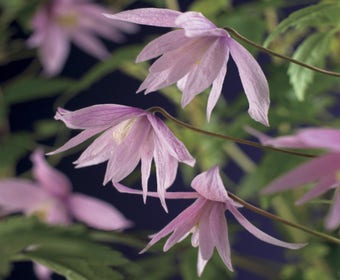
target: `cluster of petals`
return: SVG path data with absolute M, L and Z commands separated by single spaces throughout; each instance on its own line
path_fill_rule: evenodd
M 297 202 L 297 204 L 302 204 L 323 194 L 331 189 L 335 189 L 334 199 L 329 212 L 325 220 L 325 227 L 330 230 L 335 229 L 340 226 L 340 143 L 340 130 L 328 128 L 305 128 L 297 131 L 295 135 L 290 135 L 273 138 L 252 129 L 247 130 L 259 139 L 262 144 L 278 147 L 309 149 L 325 149 L 327 153 L 309 161 L 301 165 L 276 179 L 264 189 L 264 193 L 273 193 L 290 189 L 310 183 L 317 182 L 315 186 L 311 189 L 301 198 Z
M 43 151 L 39 149 L 34 152 L 31 156 L 33 163 L 33 174 L 36 181 L 13 178 L 0 180 L 0 215 L 8 215 L 13 213 L 22 212 L 27 215 L 36 215 L 44 221 L 50 224 L 70 224 L 74 218 L 94 228 L 105 230 L 122 230 L 129 227 L 133 224 L 125 218 L 119 211 L 108 203 L 83 194 L 71 192 L 71 183 L 65 175 L 48 165 L 43 156 Z M 44 266 L 35 263 L 34 269 L 39 279 L 43 280 L 50 279 L 51 271 Z
M 150 42 L 137 57 L 136 62 L 140 62 L 159 57 L 150 67 L 148 76 L 139 88 L 137 92 L 145 90 L 145 93 L 152 92 L 176 83 L 178 87 L 182 92 L 182 107 L 186 106 L 197 95 L 212 85 L 207 106 L 207 118 L 210 119 L 211 112 L 216 104 L 221 93 L 224 80 L 227 70 L 227 64 L 230 54 L 236 64 L 245 93 L 249 103 L 249 115 L 255 120 L 268 126 L 269 88 L 265 76 L 258 63 L 246 49 L 232 38 L 226 30 L 217 27 L 200 13 L 196 12 L 180 12 L 167 9 L 147 8 L 124 11 L 116 14 L 105 14 L 111 19 L 146 25 L 175 28 L 176 29 Z
M 151 170 L 152 160 L 154 160 L 156 168 L 157 190 L 162 204 L 166 212 L 165 195 L 166 189 L 170 187 L 174 181 L 176 177 L 178 166 L 178 162 L 182 162 L 192 166 L 195 164 L 195 160 L 190 154 L 182 142 L 178 140 L 161 119 L 157 117 L 152 113 L 141 109 L 122 105 L 110 104 L 102 104 L 88 107 L 71 112 L 61 108 L 58 109 L 55 118 L 64 122 L 68 128 L 84 130 L 76 136 L 72 138 L 61 147 L 50 154 L 62 152 L 78 145 L 97 134 L 102 134 L 94 140 L 75 162 L 76 167 L 83 167 L 97 164 L 108 161 L 104 181 L 104 185 L 110 181 L 113 183 L 119 182 L 129 175 L 141 160 L 141 169 L 142 185 L 145 201 L 148 187 L 148 181 Z
M 58 74 L 62 69 L 68 55 L 71 41 L 86 52 L 100 59 L 106 58 L 109 54 L 102 42 L 96 38 L 96 34 L 115 42 L 121 42 L 124 38 L 121 32 L 135 32 L 136 26 L 131 24 L 108 20 L 102 14 L 109 11 L 103 7 L 85 0 L 47 0 L 38 10 L 32 21 L 32 27 L 34 32 L 27 42 L 30 47 L 38 47 L 39 56 L 43 66 L 45 74 L 50 76 Z
M 274 245 L 292 249 L 299 249 L 306 244 L 289 243 L 279 240 L 263 232 L 248 221 L 241 213 L 238 209 L 240 205 L 230 198 L 224 186 L 217 166 L 216 166 L 200 174 L 193 179 L 191 186 L 197 192 L 166 192 L 166 199 L 196 199 L 194 203 L 187 208 L 182 212 L 159 232 L 151 236 L 151 240 L 142 252 L 146 251 L 153 245 L 163 238 L 171 234 L 164 246 L 163 251 L 169 250 L 172 246 L 181 241 L 190 234 L 192 234 L 191 242 L 194 247 L 198 247 L 198 251 L 197 272 L 200 277 L 207 263 L 212 256 L 215 246 L 219 255 L 228 269 L 232 271 L 231 255 L 230 248 L 225 211 L 229 211 L 242 226 L 254 236 L 263 241 Z M 141 194 L 141 192 L 127 187 L 117 182 L 114 186 L 121 192 L 135 194 Z M 157 197 L 159 194 L 149 192 L 148 195 Z

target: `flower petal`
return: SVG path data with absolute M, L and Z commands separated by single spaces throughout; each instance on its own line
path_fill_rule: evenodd
M 118 210 L 108 203 L 92 197 L 81 194 L 76 194 L 71 195 L 69 202 L 71 212 L 74 217 L 80 221 L 94 228 L 102 230 L 122 230 L 129 227 L 133 224 L 125 218 Z
M 298 136 L 301 140 L 301 141 L 305 142 L 308 147 L 315 148 L 326 148 L 332 151 L 339 152 L 340 152 L 340 144 L 339 146 L 340 138 L 340 130 L 338 129 L 324 128 L 305 128 L 307 129 L 302 129 L 298 131 Z
M 251 117 L 255 120 L 269 127 L 268 116 L 268 111 L 270 102 L 269 97 L 269 89 L 267 81 L 265 76 L 261 68 L 257 62 L 247 50 L 241 45 L 230 37 L 228 40 L 228 46 L 230 50 L 230 53 L 237 66 L 242 84 L 249 103 L 249 108 L 248 112 Z
M 139 24 L 155 26 L 164 27 L 176 27 L 175 20 L 182 13 L 172 10 L 168 9 L 150 8 L 144 8 L 140 9 L 129 10 L 114 14 L 103 14 L 107 17 L 113 19 L 125 21 Z
M 33 267 L 35 275 L 36 275 L 39 280 L 51 280 L 52 272 L 52 271 L 45 266 L 42 265 L 38 263 L 34 262 L 34 267 Z
M 67 127 L 75 129 L 82 129 L 95 128 L 102 127 L 103 129 L 108 127 L 117 125 L 125 120 L 145 114 L 143 110 L 136 108 L 122 105 L 110 104 L 104 104 L 100 105 L 96 105 L 80 109 L 72 112 L 59 107 L 54 119 L 63 121 Z
M 301 165 L 289 172 L 283 175 L 275 180 L 266 187 L 262 192 L 267 194 L 285 190 L 291 189 L 297 186 L 312 182 L 319 179 L 324 176 L 327 176 L 332 173 L 335 172 L 340 164 L 340 154 L 328 154 L 309 161 Z
M 191 185 L 193 189 L 194 189 L 200 194 L 207 199 L 212 201 L 225 202 L 231 200 L 229 197 L 227 192 L 224 186 L 221 178 L 219 174 L 219 170 L 218 166 L 214 166 L 205 172 L 201 173 L 195 177 L 192 181 Z
M 151 169 L 151 165 L 153 157 L 154 147 L 154 141 L 153 137 L 154 132 L 151 132 L 147 137 L 146 142 L 145 140 L 145 145 L 142 146 L 141 151 L 141 175 L 143 194 L 143 200 L 146 204 L 146 200 L 148 188 L 148 180 L 150 175 Z
M 183 30 L 175 30 L 170 32 L 169 32 L 159 37 L 147 44 L 139 54 L 136 59 L 137 63 L 148 60 L 154 58 L 155 58 L 165 53 L 173 50 L 182 46 L 188 42 L 188 38 L 185 35 Z
M 227 204 L 228 209 L 233 215 L 236 219 L 246 230 L 259 239 L 263 241 L 274 245 L 291 249 L 299 249 L 305 246 L 306 246 L 306 244 L 298 243 L 288 243 L 277 239 L 265 233 L 257 228 L 253 225 L 238 211 L 236 207 L 231 204 Z
M 0 180 L 0 207 L 3 207 L 7 211 L 13 211 L 11 212 L 20 211 L 27 211 L 39 203 L 49 198 L 50 196 L 44 189 L 40 188 L 32 182 L 27 180 L 13 179 L 9 179 L 5 180 Z
M 51 167 L 46 161 L 43 155 L 43 151 L 39 149 L 34 152 L 31 156 L 31 160 L 33 161 L 33 172 L 34 176 L 42 187 L 50 193 L 54 195 L 61 196 L 67 196 L 71 191 L 72 185 L 68 178 L 63 174 L 57 170 Z

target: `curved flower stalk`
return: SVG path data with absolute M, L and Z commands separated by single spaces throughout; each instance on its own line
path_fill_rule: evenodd
M 159 197 L 164 208 L 167 212 L 165 201 L 165 192 L 172 184 L 177 174 L 178 162 L 182 162 L 192 166 L 195 164 L 195 160 L 187 150 L 183 143 L 176 138 L 164 123 L 163 121 L 149 112 L 136 108 L 121 105 L 109 104 L 97 105 L 85 108 L 72 112 L 59 108 L 56 114 L 55 119 L 63 121 L 67 127 L 74 129 L 82 129 L 83 131 L 54 152 L 49 153 L 50 155 L 64 151 L 78 145 L 88 139 L 97 134 L 102 133 L 81 155 L 78 160 L 75 161 L 76 167 L 83 167 L 97 164 L 108 161 L 106 172 L 103 184 L 110 182 L 116 183 L 121 181 L 131 173 L 141 160 L 141 167 L 142 185 L 144 196 L 144 202 L 146 199 L 152 160 L 154 160 L 156 168 L 157 186 Z
M 104 45 L 94 36 L 96 34 L 115 42 L 121 42 L 124 38 L 121 33 L 122 31 L 130 33 L 136 31 L 136 26 L 134 25 L 117 21 L 110 21 L 101 14 L 108 11 L 103 7 L 84 0 L 48 0 L 38 11 L 32 20 L 33 34 L 28 40 L 29 47 L 38 47 L 39 56 L 44 69 L 45 74 L 51 76 L 58 74 L 62 69 L 68 55 L 71 41 L 86 52 L 94 56 L 99 59 L 103 59 L 110 56 Z
M 306 245 L 283 242 L 269 235 L 258 229 L 245 218 L 237 208 L 241 206 L 227 195 L 228 194 L 224 186 L 217 166 L 216 166 L 200 174 L 193 179 L 191 186 L 196 192 L 171 192 L 166 193 L 166 198 L 171 199 L 196 199 L 194 203 L 187 208 L 159 232 L 151 236 L 151 240 L 142 253 L 147 250 L 161 239 L 171 234 L 164 246 L 163 250 L 166 251 L 192 233 L 192 246 L 198 247 L 198 254 L 197 271 L 200 277 L 207 263 L 212 256 L 215 247 L 224 263 L 230 271 L 233 271 L 231 260 L 226 218 L 225 211 L 229 211 L 242 226 L 254 236 L 263 241 L 274 245 L 292 249 L 298 249 Z M 141 194 L 141 192 L 131 189 L 116 182 L 115 187 L 122 192 L 136 194 Z M 151 196 L 157 197 L 158 193 L 147 193 Z
M 83 194 L 70 192 L 72 187 L 67 177 L 55 169 L 48 165 L 43 156 L 43 150 L 36 150 L 31 157 L 33 164 L 33 174 L 36 181 L 32 181 L 21 179 L 8 179 L 0 180 L 0 212 L 7 215 L 18 212 L 22 212 L 26 215 L 36 215 L 44 221 L 50 224 L 70 224 L 73 217 L 91 227 L 102 230 L 122 230 L 129 227 L 133 224 L 125 218 L 118 210 L 108 203 Z M 51 271 L 43 265 L 35 264 L 34 269 L 39 279 L 44 280 L 50 279 Z
M 149 74 L 136 92 L 145 90 L 145 94 L 152 92 L 176 83 L 178 87 L 182 92 L 182 108 L 189 104 L 194 97 L 212 85 L 207 106 L 207 119 L 209 120 L 212 111 L 221 93 L 224 79 L 227 71 L 227 64 L 230 53 L 237 66 L 242 84 L 249 103 L 249 115 L 255 120 L 268 126 L 269 92 L 268 84 L 264 74 L 259 65 L 249 52 L 245 48 L 232 38 L 226 30 L 217 27 L 200 13 L 196 12 L 187 12 L 183 13 L 167 9 L 147 8 L 120 12 L 116 14 L 105 14 L 112 19 L 147 25 L 163 27 L 179 28 L 164 35 L 150 42 L 137 57 L 136 62 L 140 62 L 159 57 L 149 69 Z
M 275 138 L 269 137 L 253 129 L 248 129 L 248 131 L 258 138 L 262 144 L 278 147 L 301 148 L 311 149 L 312 148 L 318 148 L 326 149 L 328 153 L 305 163 L 278 178 L 272 182 L 265 188 L 263 192 L 268 194 L 290 189 L 310 183 L 317 182 L 317 184 L 295 203 L 302 204 L 321 195 L 331 189 L 335 189 L 333 202 L 329 212 L 325 220 L 325 227 L 330 230 L 335 229 L 340 226 L 340 180 L 339 176 L 340 166 L 340 130 L 327 128 L 306 128 L 298 130 L 295 135 L 282 136 Z

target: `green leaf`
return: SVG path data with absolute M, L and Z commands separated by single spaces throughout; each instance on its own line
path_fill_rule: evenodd
M 26 78 L 17 80 L 12 83 L 4 88 L 4 99 L 5 103 L 10 104 L 20 103 L 37 99 L 56 95 L 64 91 L 70 87 L 73 83 L 75 82 L 69 79 L 60 78 L 56 79 L 32 78 Z
M 230 0 L 215 0 L 213 5 L 212 5 L 210 0 L 197 0 L 199 1 L 194 1 L 194 3 L 187 9 L 190 11 L 197 11 L 203 13 L 208 18 L 214 19 L 218 14 L 226 10 L 230 5 Z
M 101 279 L 106 280 L 117 279 L 121 279 L 120 274 L 112 269 L 111 266 L 118 266 L 125 265 L 127 261 L 123 258 L 119 252 L 115 251 L 108 247 L 93 241 L 88 232 L 84 227 L 76 225 L 66 227 L 60 226 L 51 226 L 43 223 L 34 218 L 15 217 L 7 219 L 0 223 L 0 259 L 5 263 L 10 259 L 25 261 L 29 260 L 38 262 L 48 267 L 52 270 L 66 277 L 70 280 L 84 280 Z
M 309 6 L 309 7 L 299 10 L 293 13 L 279 24 L 276 28 L 268 37 L 263 44 L 265 48 L 278 36 L 289 28 L 293 27 L 298 28 L 314 27 L 325 26 L 329 26 L 333 27 L 335 26 L 339 26 L 340 22 L 340 16 L 339 18 L 340 10 L 340 2 L 336 2 L 332 3 L 323 3 Z
M 324 33 L 319 33 L 313 34 L 301 43 L 295 52 L 292 58 L 314 66 L 318 66 L 322 67 L 324 64 L 326 56 L 330 47 L 331 37 L 332 39 L 333 32 L 328 32 Z M 314 81 L 315 71 L 306 68 L 295 64 L 291 62 L 288 69 L 289 80 L 294 89 L 296 95 L 299 100 L 304 100 L 304 97 L 309 85 Z

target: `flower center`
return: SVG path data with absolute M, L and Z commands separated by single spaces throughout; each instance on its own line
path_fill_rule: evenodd
M 133 119 L 129 119 L 122 122 L 116 126 L 114 128 L 113 135 L 113 139 L 119 144 L 125 139 L 132 127 L 136 120 L 135 118 L 131 118 Z
M 77 14 L 73 12 L 69 12 L 69 13 L 61 15 L 56 18 L 56 20 L 58 24 L 59 25 L 66 28 L 72 28 L 78 25 L 79 18 Z

